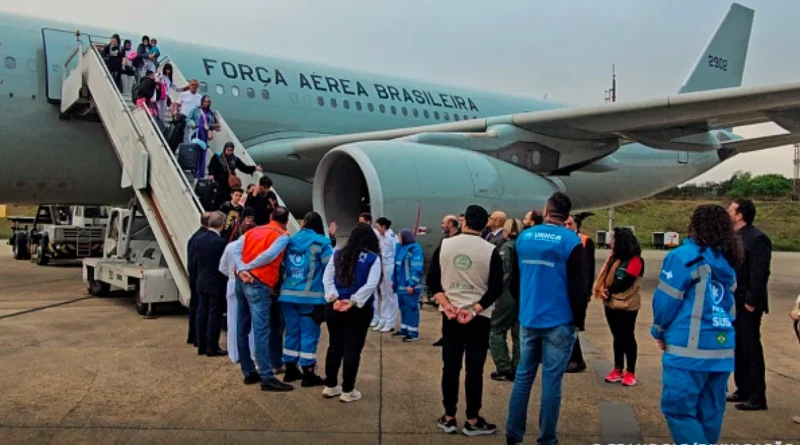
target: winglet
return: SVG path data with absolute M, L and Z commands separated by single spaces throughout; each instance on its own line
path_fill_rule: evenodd
M 744 68 L 748 49 L 754 14 L 753 10 L 737 3 L 733 3 L 724 19 L 711 39 L 680 90 L 678 94 L 708 90 L 741 86 Z

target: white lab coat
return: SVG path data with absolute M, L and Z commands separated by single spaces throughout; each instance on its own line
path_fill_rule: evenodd
M 388 326 L 393 328 L 396 327 L 398 307 L 398 302 L 397 297 L 393 290 L 393 277 L 395 258 L 395 249 L 398 242 L 397 235 L 389 228 L 383 236 L 376 229 L 376 235 L 378 236 L 381 253 L 381 260 L 383 272 L 383 279 L 379 285 L 380 295 L 377 288 L 375 294 L 375 309 L 374 321 L 377 321 L 380 327 Z
M 233 363 L 239 362 L 239 356 L 237 342 L 237 322 L 238 304 L 235 293 L 235 281 L 234 270 L 236 263 L 233 253 L 235 243 L 243 243 L 244 237 L 240 237 L 237 241 L 228 244 L 221 259 L 219 267 L 220 272 L 228 276 L 226 296 L 227 300 L 227 344 L 228 356 Z M 254 335 L 251 326 L 251 331 L 249 337 L 251 355 L 254 357 Z

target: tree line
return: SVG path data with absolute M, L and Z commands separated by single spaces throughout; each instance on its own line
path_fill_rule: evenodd
M 729 197 L 733 198 L 740 197 L 797 200 L 797 193 L 794 189 L 792 181 L 781 174 L 752 175 L 748 172 L 737 171 L 729 179 L 719 182 L 709 181 L 697 184 L 686 184 L 671 188 L 655 196 L 656 199 L 682 199 Z

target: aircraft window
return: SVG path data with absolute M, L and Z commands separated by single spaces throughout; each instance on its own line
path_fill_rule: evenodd
M 718 132 L 716 136 L 717 136 L 718 141 L 722 142 L 726 142 L 731 140 L 731 138 L 726 134 L 722 132 Z
M 379 110 L 381 113 L 385 113 L 386 111 L 386 109 L 384 105 L 382 104 L 379 105 Z
M 473 116 L 473 119 L 478 119 L 478 117 L 477 116 Z
M 231 91 L 233 96 L 238 97 L 240 93 L 239 88 L 236 86 L 232 86 Z
M 448 120 L 450 120 L 449 115 L 449 113 L 445 112 L 443 115 L 444 120 L 450 121 Z
M 413 109 L 412 111 L 415 118 L 419 116 L 419 113 L 417 109 Z
M 397 110 L 395 106 L 391 106 L 390 110 L 393 115 L 397 114 Z
M 268 90 L 264 89 L 262 89 L 261 95 L 262 93 L 262 98 L 265 100 L 269 100 L 270 96 L 270 94 Z
M 10 70 L 16 68 L 16 62 L 15 58 L 9 56 L 5 58 L 4 63 L 5 67 Z
M 424 114 L 424 118 L 428 119 L 429 117 L 429 112 L 428 110 L 424 110 L 423 112 Z
M 290 98 L 293 104 L 294 103 L 298 103 L 299 99 L 298 95 L 295 93 L 291 93 Z
M 355 104 L 355 108 L 360 111 L 361 109 L 362 111 L 362 105 L 360 101 L 356 101 Z
M 208 85 L 205 81 L 201 81 L 199 85 L 199 91 L 202 93 L 206 93 L 208 90 Z
M 343 102 L 343 106 L 345 109 L 349 109 L 350 107 L 350 102 L 348 100 L 344 100 Z
M 453 115 L 454 121 L 459 121 L 460 119 L 459 115 L 455 114 Z
M 469 120 L 469 119 L 468 115 L 464 115 L 463 118 L 463 120 Z
M 31 72 L 36 72 L 37 70 L 37 64 L 35 60 L 28 60 L 27 65 L 28 70 Z
M 309 95 L 304 95 L 304 104 L 308 106 L 309 105 L 311 105 L 311 99 Z
M 441 119 L 440 118 L 439 112 L 437 111 L 435 111 L 434 114 L 434 118 L 437 120 Z
M 337 100 L 334 98 L 332 98 L 330 102 L 332 108 L 337 108 Z
M 374 111 L 374 107 L 372 103 L 368 103 L 367 106 L 369 112 L 373 112 Z
M 254 89 L 252 88 L 247 88 L 246 93 L 249 98 L 254 98 L 255 94 Z
M 215 88 L 217 94 L 221 95 L 224 94 L 224 88 L 222 85 L 218 84 L 217 84 Z
M 408 111 L 406 107 L 403 107 L 402 109 L 402 113 L 405 117 L 406 116 L 408 115 Z
M 319 95 L 317 101 L 319 106 L 324 106 L 324 98 L 323 98 L 320 96 Z

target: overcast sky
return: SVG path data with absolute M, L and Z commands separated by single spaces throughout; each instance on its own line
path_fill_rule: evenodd
M 557 2 L 522 0 L 483 1 L 475 0 L 350 0 L 344 1 L 276 0 L 0 0 L 2 10 L 158 36 L 165 43 L 168 37 L 271 55 L 468 87 L 550 99 L 575 105 L 603 103 L 605 90 L 610 87 L 612 62 L 617 64 L 618 100 L 642 99 L 676 93 L 732 2 L 724 0 L 686 0 L 654 1 L 630 0 L 568 0 Z M 797 50 L 800 39 L 800 0 L 741 0 L 742 4 L 756 10 L 744 81 L 745 87 L 800 80 L 800 61 Z M 734 158 L 697 180 L 723 179 L 739 169 L 759 173 L 776 172 L 791 176 L 792 147 L 785 147 Z M 740 130 L 743 135 L 778 132 L 777 128 Z

